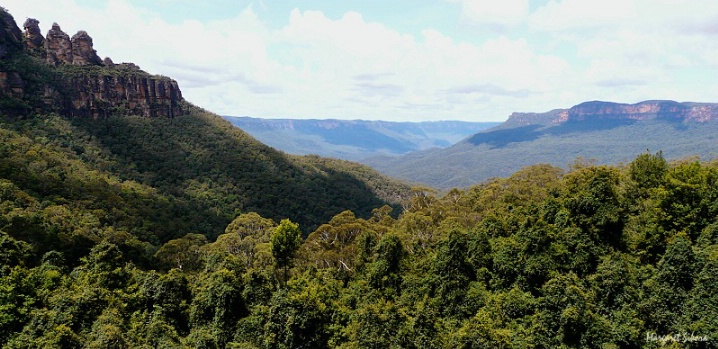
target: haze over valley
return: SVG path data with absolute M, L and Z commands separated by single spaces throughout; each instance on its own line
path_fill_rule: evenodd
M 375 2 L 264 1 L 7 0 L 0 9 L 0 348 L 264 348 L 714 348 L 718 342 L 718 195 L 716 68 L 718 7 L 710 1 L 446 0 Z

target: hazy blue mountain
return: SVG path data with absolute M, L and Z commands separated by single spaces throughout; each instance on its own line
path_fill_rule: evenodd
M 698 103 L 679 103 L 671 101 L 647 101 L 635 104 L 623 104 L 597 101 L 583 103 L 568 109 L 558 109 L 543 113 L 513 113 L 504 124 L 482 131 L 448 148 L 423 151 L 395 157 L 383 156 L 362 160 L 367 164 L 389 175 L 439 188 L 464 187 L 495 177 L 508 176 L 523 167 L 538 163 L 546 163 L 566 168 L 579 157 L 599 163 L 616 164 L 629 161 L 645 151 L 662 151 L 667 160 L 695 156 L 705 160 L 714 159 L 718 153 L 718 104 Z
M 225 116 L 224 118 L 262 142 L 287 153 L 299 155 L 313 154 L 350 160 L 358 160 L 373 156 L 384 155 L 401 155 L 416 151 L 450 146 L 477 132 L 501 124 L 497 122 L 473 122 L 451 121 L 419 122 L 399 122 L 328 119 L 324 120 L 270 119 Z

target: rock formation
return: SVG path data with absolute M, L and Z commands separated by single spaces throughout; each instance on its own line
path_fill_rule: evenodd
M 78 31 L 71 39 L 72 59 L 72 63 L 76 65 L 102 65 L 102 61 L 94 49 L 92 39 L 85 31 Z
M 39 21 L 31 18 L 26 20 L 23 26 L 25 30 L 24 37 L 12 16 L 0 7 L 0 59 L 26 60 L 28 66 L 20 70 L 0 68 L 0 113 L 24 115 L 28 113 L 55 111 L 67 116 L 86 117 L 106 117 L 112 115 L 138 115 L 146 117 L 174 117 L 184 114 L 181 92 L 176 81 L 166 77 L 149 75 L 133 63 L 114 64 L 110 58 L 100 59 L 93 47 L 92 38 L 84 31 L 80 31 L 71 38 L 55 22 L 44 39 L 40 32 Z M 38 82 L 36 77 L 29 79 L 27 75 L 39 70 L 54 77 L 43 82 Z M 40 67 L 44 64 L 31 60 L 28 55 L 40 56 L 49 67 Z M 100 69 L 85 69 L 84 66 L 98 66 Z M 74 69 L 68 65 L 80 66 Z
M 44 45 L 45 39 L 42 35 L 41 31 L 39 27 L 39 21 L 32 18 L 28 18 L 25 22 L 23 26 L 25 33 L 25 41 L 27 46 L 29 50 L 34 51 L 40 51 L 44 50 Z
M 53 23 L 52 27 L 48 32 L 46 37 L 45 46 L 47 56 L 46 60 L 48 64 L 51 64 L 56 66 L 64 63 L 67 64 L 71 64 L 73 59 L 72 46 L 69 35 L 62 31 L 60 27 L 57 23 Z

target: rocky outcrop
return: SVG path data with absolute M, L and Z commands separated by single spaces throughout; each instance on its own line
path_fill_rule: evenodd
M 26 84 L 19 73 L 15 72 L 10 72 L 0 71 L 0 89 L 6 96 L 14 98 L 20 98 L 24 97 Z
M 53 23 L 52 27 L 48 32 L 46 38 L 43 38 L 39 27 L 39 23 L 36 19 L 28 18 L 24 24 L 26 43 L 27 47 L 31 53 L 40 53 L 40 57 L 44 57 L 47 63 L 57 66 L 62 64 L 87 65 L 103 65 L 103 61 L 97 54 L 93 47 L 93 43 L 92 39 L 86 31 L 79 31 L 70 38 L 68 34 L 63 31 L 57 23 Z
M 46 60 L 48 64 L 51 64 L 56 66 L 62 64 L 71 64 L 73 60 L 73 55 L 72 44 L 69 35 L 62 31 L 60 27 L 57 23 L 53 23 L 52 28 L 48 31 L 45 42 L 46 56 Z
M 34 112 L 55 111 L 67 116 L 99 118 L 114 115 L 138 115 L 146 117 L 175 117 L 184 114 L 182 94 L 176 81 L 166 77 L 149 75 L 133 63 L 115 64 L 110 58 L 100 59 L 93 47 L 93 40 L 87 32 L 81 30 L 71 38 L 55 22 L 43 39 L 38 21 L 29 17 L 24 24 L 24 37 L 11 15 L 0 7 L 0 59 L 11 59 L 25 62 L 20 69 L 12 68 L 4 69 L 0 66 L 0 113 L 23 115 Z M 30 55 L 42 57 L 41 61 L 32 59 Z M 49 77 L 45 80 L 38 80 L 38 76 Z
M 97 54 L 93 47 L 93 42 L 91 37 L 84 31 L 78 31 L 71 39 L 72 63 L 76 65 L 102 65 L 103 63 L 99 56 Z
M 25 31 L 25 42 L 27 46 L 30 51 L 35 51 L 40 52 L 44 51 L 44 45 L 45 39 L 43 36 L 39 27 L 39 21 L 32 18 L 28 18 L 24 23 L 23 27 Z

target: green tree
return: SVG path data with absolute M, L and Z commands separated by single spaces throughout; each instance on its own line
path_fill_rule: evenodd
M 395 234 L 386 234 L 381 238 L 376 247 L 376 259 L 370 268 L 368 278 L 369 284 L 374 288 L 383 290 L 387 295 L 391 296 L 398 295 L 401 291 L 403 262 L 406 253 L 400 239 Z
M 261 240 L 265 236 L 268 238 L 272 230 L 276 227 L 276 223 L 272 219 L 265 218 L 254 212 L 248 212 L 240 215 L 236 218 L 226 227 L 225 232 L 227 234 L 236 234 L 241 238 L 245 238 L 251 236 Z
M 237 322 L 242 316 L 246 316 L 247 312 L 242 297 L 242 282 L 239 275 L 227 269 L 222 269 L 209 273 L 205 273 L 201 276 L 193 293 L 194 297 L 190 309 L 190 320 L 193 327 L 197 328 L 207 325 L 213 335 L 214 341 L 220 347 L 224 347 L 231 338 Z
M 629 174 L 632 181 L 634 181 L 636 186 L 634 195 L 640 198 L 648 197 L 648 190 L 662 186 L 665 182 L 665 176 L 668 170 L 668 164 L 664 158 L 661 151 L 653 155 L 649 153 L 642 154 L 635 158 L 629 165 Z
M 718 333 L 718 298 L 718 244 L 705 247 L 703 266 L 694 279 L 694 286 L 689 295 L 689 298 L 685 305 L 686 309 L 683 316 L 681 330 L 698 335 L 707 335 Z
M 648 327 L 659 333 L 672 333 L 681 330 L 677 326 L 693 286 L 697 265 L 697 259 L 691 241 L 685 233 L 678 233 L 671 239 L 665 253 L 657 266 L 654 276 L 646 281 L 644 285 L 646 297 L 641 305 L 642 312 L 647 315 L 645 320 Z
M 440 244 L 434 260 L 432 271 L 434 277 L 433 284 L 434 296 L 438 304 L 438 308 L 443 310 L 444 316 L 457 317 L 462 317 L 469 316 L 477 310 L 466 308 L 465 298 L 470 282 L 474 281 L 476 274 L 469 262 L 467 256 L 467 239 L 465 233 L 454 230 L 450 232 L 447 240 Z
M 326 268 L 331 270 L 335 270 L 338 277 L 345 279 L 354 272 L 356 259 L 360 254 L 356 241 L 361 234 L 371 234 L 369 231 L 369 225 L 364 219 L 357 219 L 352 211 L 345 211 L 331 218 L 328 224 L 323 224 L 315 231 L 308 236 L 302 247 L 302 259 L 313 266 L 320 269 Z
M 667 232 L 676 233 L 684 230 L 691 239 L 696 239 L 703 229 L 714 221 L 718 211 L 718 168 L 705 166 L 696 161 L 688 163 L 682 163 L 670 169 L 666 175 L 666 184 L 660 193 L 658 205 L 661 209 L 660 222 Z
M 202 264 L 202 246 L 207 245 L 207 239 L 204 235 L 198 234 L 188 234 L 181 238 L 171 240 L 166 243 L 156 252 L 155 257 L 167 268 L 176 268 L 187 271 L 198 270 Z
M 275 268 L 283 270 L 283 282 L 286 283 L 289 269 L 292 265 L 293 258 L 302 243 L 301 232 L 298 224 L 292 222 L 288 219 L 283 219 L 274 231 L 270 238 L 271 249 L 275 264 Z

